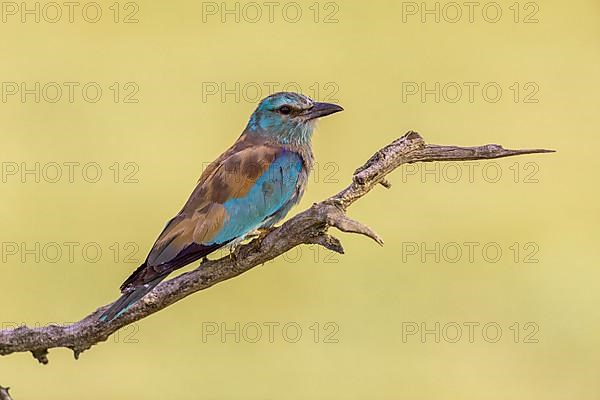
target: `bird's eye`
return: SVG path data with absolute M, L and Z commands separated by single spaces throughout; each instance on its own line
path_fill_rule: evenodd
M 281 106 L 278 110 L 281 114 L 286 115 L 290 114 L 292 110 L 291 107 L 284 105 L 285 106 Z

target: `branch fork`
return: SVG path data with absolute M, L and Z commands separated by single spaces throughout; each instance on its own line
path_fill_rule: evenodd
M 475 147 L 446 146 L 426 144 L 418 133 L 410 131 L 378 151 L 362 166 L 355 171 L 350 185 L 340 192 L 296 215 L 280 226 L 238 248 L 235 261 L 229 255 L 216 260 L 204 259 L 198 268 L 164 282 L 122 316 L 108 323 L 100 323 L 96 320 L 110 305 L 101 307 L 79 321 L 67 326 L 50 325 L 37 328 L 22 327 L 0 331 L 0 356 L 20 352 L 30 352 L 42 364 L 48 364 L 48 349 L 64 347 L 72 350 L 76 359 L 83 352 L 96 344 L 107 340 L 111 334 L 124 327 L 157 312 L 198 291 L 206 289 L 218 283 L 232 278 L 281 255 L 292 248 L 302 244 L 316 244 L 343 255 L 344 251 L 341 241 L 327 232 L 331 226 L 343 232 L 360 234 L 370 238 L 382 246 L 384 241 L 373 229 L 349 217 L 346 213 L 347 208 L 379 184 L 390 189 L 391 185 L 385 177 L 402 164 L 421 162 L 446 161 L 461 161 L 498 158 L 528 154 L 553 152 L 551 150 L 535 149 L 510 150 L 494 144 Z M 0 400 L 10 400 L 8 390 L 0 387 Z

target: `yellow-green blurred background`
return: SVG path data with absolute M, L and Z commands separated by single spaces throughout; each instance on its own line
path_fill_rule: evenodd
M 499 143 L 511 148 L 551 147 L 559 153 L 511 158 L 464 167 L 399 170 L 389 177 L 393 189 L 378 188 L 351 208 L 350 215 L 373 227 L 387 241 L 383 249 L 365 238 L 339 233 L 347 252 L 342 256 L 308 246 L 188 298 L 85 352 L 77 362 L 66 349 L 51 350 L 47 367 L 23 353 L 0 358 L 0 385 L 11 386 L 14 399 L 400 399 L 596 399 L 600 394 L 598 375 L 600 362 L 597 222 L 599 194 L 597 187 L 599 128 L 600 3 L 596 0 L 476 3 L 470 22 L 469 6 L 449 4 L 432 2 L 310 2 L 287 4 L 175 1 L 77 3 L 70 23 L 67 5 L 56 23 L 56 6 L 39 2 L 39 23 L 35 21 L 35 2 L 1 4 L 0 40 L 2 97 L 0 104 L 1 226 L 0 302 L 2 327 L 72 322 L 118 297 L 118 286 L 144 256 L 165 223 L 183 204 L 205 165 L 235 140 L 256 105 L 257 85 L 263 97 L 291 82 L 317 100 L 338 101 L 347 110 L 321 122 L 313 140 L 319 168 L 296 212 L 346 186 L 353 171 L 376 150 L 412 128 L 433 143 L 467 145 Z M 429 91 L 440 83 L 440 96 L 406 93 L 424 83 Z M 239 344 L 233 333 L 208 335 L 216 327 L 239 332 Z M 414 328 L 436 330 L 440 335 L 407 334 Z M 469 242 L 477 242 L 472 261 L 466 253 Z M 497 263 L 489 261 L 498 246 L 503 252 Z M 503 95 L 493 103 L 494 87 L 500 87 Z M 56 84 L 62 88 L 62 97 L 54 103 Z M 485 98 L 480 90 L 488 83 L 492 87 Z M 73 100 L 64 82 L 73 82 Z M 464 90 L 456 99 L 454 81 Z M 472 100 L 465 82 L 475 85 Z M 453 183 L 457 168 L 462 168 L 462 177 Z M 457 245 L 464 254 L 453 262 Z M 103 95 L 92 103 L 98 85 Z M 22 97 L 21 84 L 33 92 Z M 457 324 L 463 334 L 455 341 Z M 62 176 L 54 183 L 58 165 Z M 255 341 L 257 325 L 263 334 Z

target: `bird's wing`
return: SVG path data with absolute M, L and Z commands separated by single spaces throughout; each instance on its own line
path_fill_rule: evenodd
M 303 162 L 301 156 L 295 152 L 270 145 L 265 144 L 243 148 L 235 152 L 227 152 L 204 173 L 190 198 L 180 213 L 168 223 L 151 250 L 145 263 L 123 284 L 122 289 L 146 283 L 201 258 L 232 241 L 243 237 L 253 230 L 263 225 L 264 221 L 285 208 L 289 209 L 290 199 L 297 197 L 299 178 L 303 171 Z

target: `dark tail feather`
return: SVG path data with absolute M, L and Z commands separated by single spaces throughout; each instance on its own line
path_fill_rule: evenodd
M 129 291 L 130 287 L 141 286 L 145 281 L 150 281 L 154 279 L 149 279 L 144 275 L 148 272 L 155 272 L 151 269 L 147 268 L 147 263 L 145 262 L 139 266 L 123 283 L 120 287 L 121 292 Z
M 124 294 L 106 311 L 100 316 L 99 320 L 103 322 L 109 322 L 117 318 L 125 312 L 138 301 L 158 285 L 167 275 L 162 275 L 147 283 L 138 287 L 136 287 L 132 290 Z

